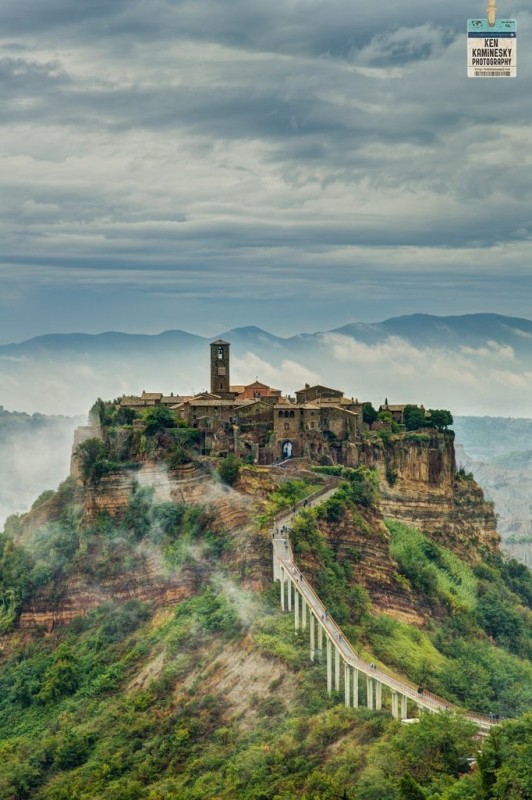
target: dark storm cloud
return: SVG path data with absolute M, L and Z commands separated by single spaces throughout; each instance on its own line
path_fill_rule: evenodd
M 40 286 L 61 317 L 58 286 L 68 288 L 71 304 L 76 285 L 94 293 L 94 314 L 108 305 L 95 299 L 109 285 L 153 299 L 142 320 L 156 319 L 161 294 L 249 299 L 250 304 L 276 297 L 311 305 L 321 297 L 331 310 L 350 299 L 353 318 L 390 293 L 409 310 L 416 283 L 423 303 L 432 302 L 418 276 L 425 271 L 449 312 L 459 303 L 452 281 L 478 306 L 496 297 L 509 302 L 530 261 L 532 185 L 530 153 L 532 108 L 522 97 L 532 62 L 524 47 L 520 53 L 520 77 L 515 81 L 468 81 L 465 77 L 465 15 L 463 3 L 429 6 L 416 0 L 357 8 L 344 1 L 287 0 L 272 7 L 254 0 L 117 1 L 23 0 L 0 6 L 0 26 L 4 55 L 0 62 L 0 134 L 4 153 L 0 195 L 1 277 L 10 290 L 0 302 L 4 325 Z M 516 7 L 521 32 L 531 28 L 525 5 Z

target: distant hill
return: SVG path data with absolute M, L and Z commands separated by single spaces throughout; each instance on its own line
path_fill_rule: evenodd
M 386 397 L 397 402 L 421 402 L 430 407 L 446 407 L 461 415 L 528 416 L 532 407 L 532 321 L 493 314 L 477 314 L 449 317 L 415 314 L 373 323 L 354 323 L 334 329 L 280 337 L 254 326 L 236 327 L 209 338 L 176 329 L 155 335 L 109 332 L 98 334 L 54 334 L 0 346 L 0 405 L 32 412 L 76 414 L 85 412 L 97 395 L 109 398 L 150 389 L 182 394 L 209 388 L 208 343 L 219 336 L 232 343 L 231 379 L 236 383 L 251 382 L 257 377 L 291 394 L 306 381 L 319 381 L 342 389 L 349 395 L 381 404 Z

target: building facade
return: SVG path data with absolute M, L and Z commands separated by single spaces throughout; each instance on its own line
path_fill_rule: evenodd
M 363 430 L 363 404 L 354 399 L 345 397 L 342 391 L 321 385 L 307 386 L 295 393 L 295 399 L 282 395 L 281 391 L 256 380 L 248 385 L 230 386 L 230 343 L 219 339 L 210 344 L 210 391 L 193 396 L 164 396 L 159 393 L 145 393 L 140 397 L 123 397 L 120 404 L 139 410 L 157 404 L 167 405 L 189 426 L 200 430 L 202 435 L 202 449 L 205 454 L 219 454 L 234 453 L 241 457 L 251 456 L 258 463 L 268 464 L 299 457 L 307 458 L 325 463 L 355 465 L 357 451 L 355 445 Z

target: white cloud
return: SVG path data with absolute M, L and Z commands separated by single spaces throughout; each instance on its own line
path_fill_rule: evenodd
M 257 378 L 262 382 L 275 388 L 279 388 L 285 393 L 291 393 L 302 386 L 307 382 L 315 384 L 318 380 L 318 373 L 295 361 L 287 359 L 283 360 L 279 365 L 272 364 L 262 359 L 252 352 L 247 352 L 243 357 L 232 357 L 232 367 L 231 382 L 235 384 L 247 384 L 252 382 Z
M 340 370 L 346 363 L 351 366 L 351 385 L 346 387 L 349 394 L 355 393 L 363 399 L 381 403 L 386 396 L 390 402 L 410 402 L 432 407 L 447 407 L 456 414 L 522 416 L 530 415 L 530 393 L 532 389 L 532 373 L 517 362 L 512 348 L 491 341 L 484 347 L 433 348 L 417 348 L 398 337 L 391 337 L 378 344 L 369 345 L 340 334 L 324 334 L 323 341 Z M 514 370 L 501 369 L 500 362 L 514 362 Z

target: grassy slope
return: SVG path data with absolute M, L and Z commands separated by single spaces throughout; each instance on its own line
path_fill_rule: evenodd
M 0 677 L 0 798 L 34 798 L 38 800 L 240 798 L 244 800 L 341 797 L 400 800 L 405 773 L 413 776 L 429 797 L 526 797 L 519 785 L 512 796 L 497 767 L 490 795 L 483 793 L 479 774 L 457 780 L 475 746 L 467 723 L 442 716 L 424 718 L 419 726 L 402 727 L 385 712 L 343 709 L 341 696 L 326 697 L 323 664 L 309 664 L 306 641 L 294 634 L 292 619 L 279 613 L 275 590 L 247 593 L 231 568 L 231 536 L 213 539 L 206 515 L 136 497 L 132 512 L 118 528 L 105 520 L 82 536 L 71 490 L 64 490 L 51 533 L 57 545 L 70 544 L 70 563 L 57 563 L 57 555 L 41 546 L 38 565 L 5 536 L 2 543 L 2 591 L 7 593 L 9 580 L 30 595 L 52 578 L 60 583 L 73 564 L 82 569 L 87 539 L 118 559 L 134 560 L 139 542 L 148 530 L 149 542 L 174 569 L 184 569 L 191 558 L 201 559 L 202 580 L 194 595 L 172 608 L 158 610 L 133 600 L 121 606 L 107 604 L 47 636 L 14 633 L 5 638 Z M 353 584 L 349 563 L 340 563 L 320 532 L 317 515 L 306 510 L 294 530 L 294 546 L 317 552 L 322 568 L 314 578 L 330 609 L 347 626 L 359 647 L 449 692 L 451 697 L 483 709 L 483 702 L 513 704 L 507 711 L 520 712 L 529 704 L 530 667 L 520 649 L 527 646 L 526 627 L 518 627 L 528 583 L 520 572 L 513 574 L 501 563 L 484 564 L 478 575 L 471 574 L 446 553 L 429 549 L 419 533 L 397 528 L 391 542 L 405 579 L 436 604 L 456 603 L 444 624 L 422 631 L 370 612 L 367 595 Z M 355 513 L 359 502 L 370 503 L 372 494 L 359 486 L 344 491 L 341 504 L 332 504 L 333 513 Z M 493 756 L 496 762 L 518 759 L 512 774 L 518 774 L 521 761 L 511 744 L 512 722 Z M 497 607 L 488 589 L 495 586 L 503 603 Z M 489 642 L 486 627 L 501 640 L 496 648 Z M 494 794 L 497 781 L 507 794 Z

